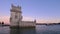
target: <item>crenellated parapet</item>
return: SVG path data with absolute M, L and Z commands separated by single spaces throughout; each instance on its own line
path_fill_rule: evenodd
M 18 12 L 22 13 L 21 10 L 21 6 L 16 6 L 12 4 L 11 3 L 11 7 L 10 11 Z
M 36 19 L 35 18 L 34 23 L 36 23 Z

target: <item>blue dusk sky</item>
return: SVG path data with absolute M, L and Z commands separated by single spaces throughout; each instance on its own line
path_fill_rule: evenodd
M 38 21 L 36 22 L 42 23 L 51 22 L 49 23 L 55 22 L 59 22 L 60 20 L 60 0 L 0 0 L 0 21 L 4 21 L 6 22 L 9 21 L 10 11 L 11 6 L 12 2 L 16 7 L 18 5 L 22 7 L 22 11 L 23 19 L 26 20 L 32 20 L 36 19 Z M 7 21 L 5 21 L 5 20 L 6 20 Z

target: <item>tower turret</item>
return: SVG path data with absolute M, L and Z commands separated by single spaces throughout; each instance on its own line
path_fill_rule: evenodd
M 22 18 L 22 14 L 21 7 L 19 6 L 14 6 L 12 3 L 10 11 L 11 12 L 10 19 L 10 23 L 11 27 L 14 26 L 19 26 L 19 22 L 21 22 Z

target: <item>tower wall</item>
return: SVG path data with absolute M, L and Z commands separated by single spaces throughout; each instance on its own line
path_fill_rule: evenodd
M 22 16 L 21 13 L 22 15 L 21 8 L 22 7 L 12 5 L 11 8 L 10 13 L 11 11 L 10 20 L 10 27 L 14 27 L 19 26 L 19 22 L 22 20 Z

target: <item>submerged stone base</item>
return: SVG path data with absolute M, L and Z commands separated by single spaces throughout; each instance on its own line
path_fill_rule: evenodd
M 10 34 L 36 34 L 36 30 L 35 27 L 24 27 L 20 28 L 16 29 L 18 28 L 10 28 Z
M 24 27 L 14 26 L 10 26 L 10 28 L 35 28 L 35 26 L 28 26 Z
M 18 28 L 20 26 L 10 26 L 10 28 Z

